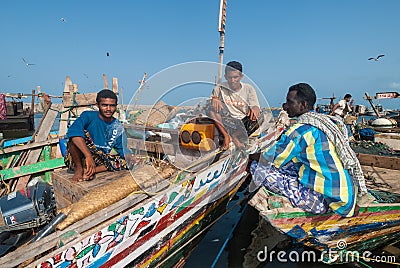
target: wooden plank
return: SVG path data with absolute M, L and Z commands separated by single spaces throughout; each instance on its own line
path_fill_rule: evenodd
M 361 165 L 365 165 L 374 167 L 378 167 L 397 170 L 400 170 L 400 158 L 394 157 L 383 156 L 368 154 L 357 153 L 357 157 L 359 160 Z
M 163 128 L 147 126 L 138 125 L 128 124 L 124 124 L 124 128 L 128 129 L 132 129 L 140 131 L 149 131 L 167 133 L 177 135 L 179 135 L 179 129 L 175 129 Z
M 43 147 L 43 146 L 55 144 L 59 142 L 59 139 L 57 138 L 52 138 L 52 139 L 40 142 L 36 142 L 19 146 L 16 146 L 3 149 L 0 149 L 0 155 L 6 154 L 8 153 L 21 151 L 29 149 L 33 149 L 39 147 Z
M 112 90 L 117 96 L 118 94 L 118 79 L 114 77 L 112 79 Z
M 49 107 L 44 115 L 44 118 L 40 127 L 38 131 L 35 140 L 37 142 L 47 141 L 51 129 L 59 112 L 58 110 L 53 108 L 51 103 L 50 102 Z M 27 158 L 24 164 L 32 164 L 37 162 L 41 153 L 42 149 L 43 148 L 35 148 L 37 149 L 30 150 L 28 154 Z M 18 182 L 15 190 L 20 190 L 26 187 L 26 185 L 30 179 L 30 175 L 28 175 L 18 179 Z
M 60 118 L 59 133 L 60 137 L 63 137 L 66 133 L 68 125 L 69 112 L 67 110 L 67 106 L 66 108 L 63 102 L 61 113 L 62 111 Z M 69 86 L 72 85 L 72 82 L 69 76 L 67 76 L 66 79 L 64 87 L 63 96 L 69 96 L 71 93 L 69 89 Z
M 63 104 L 65 108 L 68 108 L 74 106 L 74 107 L 79 106 L 86 106 L 95 105 L 96 103 L 96 99 L 97 93 L 74 94 L 73 94 L 71 92 L 71 94 L 63 96 Z
M 118 79 L 115 77 L 113 77 L 112 80 L 112 90 L 117 96 L 119 99 L 118 84 Z M 118 119 L 121 119 L 120 108 L 120 106 L 118 106 L 118 108 L 115 113 L 114 116 L 115 117 Z
M 162 153 L 170 155 L 175 155 L 175 146 L 171 144 L 161 143 L 163 142 L 157 142 L 145 141 L 138 139 L 128 138 L 128 143 L 127 141 L 128 148 L 134 150 L 138 149 L 140 151 L 144 150 L 150 152 L 158 153 Z
M 23 176 L 31 175 L 33 174 L 42 172 L 65 166 L 63 158 L 55 158 L 57 159 L 53 159 L 46 161 L 39 162 L 27 165 L 22 166 L 18 166 L 16 167 L 3 170 L 0 170 L 0 181 L 2 180 L 6 180 Z
M 109 87 L 108 86 L 108 82 L 106 76 L 106 74 L 103 74 L 104 89 L 108 89 Z
M 20 138 L 4 141 L 3 144 L 2 148 L 13 147 L 11 146 L 20 145 L 29 142 L 33 139 L 32 138 L 31 136 L 27 137 Z M 58 133 L 56 132 L 50 132 L 51 135 L 56 135 L 57 137 Z

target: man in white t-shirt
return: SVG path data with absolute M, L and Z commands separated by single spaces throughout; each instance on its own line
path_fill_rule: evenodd
M 234 142 L 236 146 L 240 147 L 244 146 L 238 138 L 243 129 L 249 135 L 255 131 L 258 127 L 258 123 L 257 121 L 260 117 L 260 107 L 254 87 L 249 84 L 240 82 L 243 77 L 241 62 L 231 61 L 226 65 L 224 78 L 228 81 L 214 87 L 212 94 L 212 107 L 210 113 L 211 118 L 214 119 L 217 128 L 224 138 L 221 148 L 223 150 L 228 150 L 231 138 L 225 126 L 229 124 L 228 128 L 230 131 Z M 232 124 L 229 122 L 235 122 Z
M 352 111 L 352 105 L 354 101 L 355 100 L 351 100 L 352 96 L 349 94 L 347 94 L 343 97 L 345 98 L 341 100 L 333 107 L 331 112 L 330 115 L 334 115 L 338 117 L 344 118 L 346 115 Z

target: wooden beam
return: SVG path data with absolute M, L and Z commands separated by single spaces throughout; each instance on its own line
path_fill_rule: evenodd
M 97 93 L 87 93 L 85 94 L 72 94 L 64 95 L 63 98 L 63 105 L 66 109 L 67 108 L 74 106 L 74 107 L 79 106 L 86 106 L 95 105 L 96 103 L 96 99 Z
M 175 155 L 175 149 L 174 145 L 160 142 L 142 141 L 144 140 L 128 138 L 128 148 L 135 150 L 136 149 L 151 152 L 158 153 L 162 153 L 170 155 Z
M 117 96 L 118 94 L 118 79 L 114 77 L 112 79 L 112 90 Z
M 177 135 L 179 134 L 180 129 L 175 129 L 163 128 L 147 126 L 138 125 L 130 124 L 124 124 L 124 128 L 129 129 L 133 129 L 139 131 L 152 131 L 157 132 L 168 133 L 174 135 L 174 134 Z
M 62 137 L 66 134 L 67 129 L 68 125 L 69 112 L 66 110 L 67 108 L 63 102 L 60 119 L 59 130 L 59 136 Z M 64 85 L 63 98 L 63 100 L 65 96 L 70 96 L 71 93 L 69 89 L 70 84 L 72 87 L 72 82 L 69 76 L 66 76 L 66 80 Z
M 400 170 L 400 158 L 394 157 L 383 156 L 368 154 L 357 153 L 357 157 L 359 160 L 361 165 L 391 169 L 398 170 Z
M 4 149 L 0 149 L 0 155 L 7 154 L 7 153 L 16 152 L 39 147 L 43 147 L 43 146 L 55 144 L 59 142 L 59 140 L 58 138 L 54 138 L 52 139 L 40 142 L 36 142 L 24 145 L 18 146 L 9 147 Z
M 64 167 L 65 166 L 64 162 L 64 158 L 57 158 L 46 161 L 38 162 L 37 163 L 21 166 L 16 167 L 3 170 L 0 170 L 0 181 L 2 180 L 6 180 L 25 176 L 29 176 L 33 174 L 47 171 L 52 170 L 56 168 Z
M 103 74 L 104 88 L 104 89 L 108 89 L 109 87 L 108 86 L 107 77 L 106 79 L 106 74 Z

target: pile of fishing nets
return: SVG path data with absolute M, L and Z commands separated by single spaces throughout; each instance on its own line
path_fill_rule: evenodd
M 395 152 L 390 146 L 381 142 L 377 142 L 362 140 L 360 141 L 355 141 L 350 143 L 351 147 L 356 153 L 371 154 L 377 155 L 392 156 L 400 156 L 400 154 Z

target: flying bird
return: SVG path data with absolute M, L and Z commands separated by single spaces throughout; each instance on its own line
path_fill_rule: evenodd
M 34 63 L 29 63 L 23 58 L 22 57 L 23 62 L 28 66 L 35 65 Z
M 380 55 L 379 55 L 375 58 L 372 57 L 367 60 L 371 60 L 378 61 L 379 59 L 380 58 L 384 56 L 386 56 L 382 54 Z
M 60 17 L 60 21 L 64 23 L 68 21 L 66 19 L 62 17 L 61 19 Z
M 88 77 L 88 75 L 84 73 L 83 74 L 87 79 Z
M 109 51 L 108 53 L 107 51 L 106 56 L 109 57 L 110 55 Z

